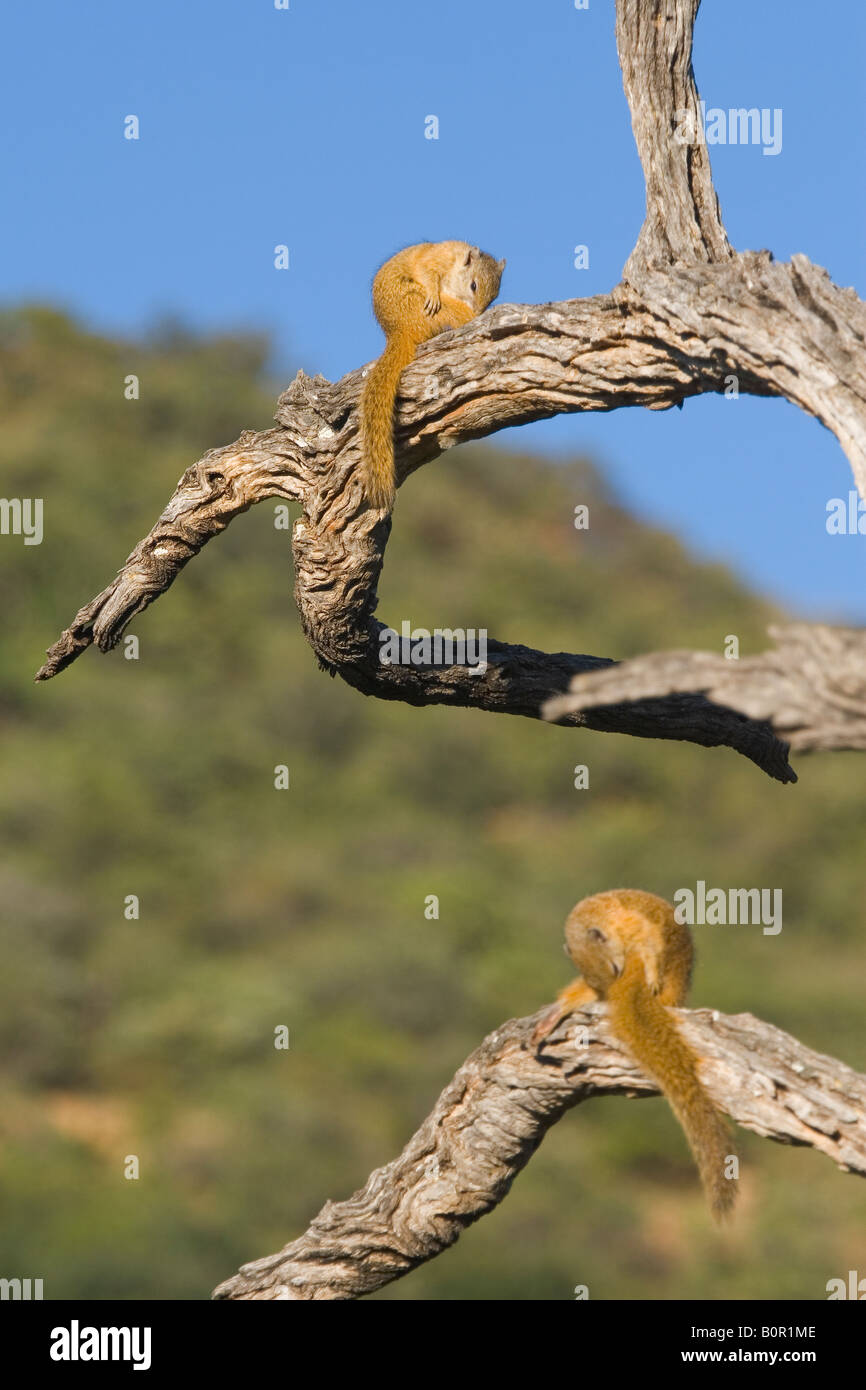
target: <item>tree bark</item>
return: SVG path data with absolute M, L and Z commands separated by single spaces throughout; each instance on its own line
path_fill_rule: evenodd
M 752 657 L 729 660 L 715 653 L 684 651 L 655 653 L 573 678 L 567 694 L 552 698 L 543 709 L 544 718 L 556 722 L 597 706 L 662 698 L 680 691 L 702 691 L 714 704 L 731 708 L 756 721 L 766 720 L 796 750 L 866 749 L 866 633 L 858 629 L 836 629 L 818 625 L 794 624 L 772 627 L 769 634 L 777 640 L 777 648 Z
M 532 1036 L 546 1011 L 507 1023 L 484 1039 L 444 1089 L 432 1111 L 398 1157 L 370 1175 L 365 1187 L 341 1203 L 327 1202 L 305 1233 L 276 1254 L 251 1261 L 215 1290 L 214 1298 L 232 1300 L 352 1299 L 363 1296 L 408 1273 L 454 1244 L 466 1227 L 500 1204 L 548 1131 L 570 1109 L 599 1095 L 651 1096 L 659 1093 L 606 1028 L 606 1009 L 598 1003 L 565 1017 L 539 1047 Z M 832 1159 L 841 1169 L 866 1177 L 866 1078 L 832 1058 L 812 1051 L 779 1029 L 748 1014 L 728 1016 L 705 1010 L 672 1010 L 688 1043 L 702 1059 L 701 1078 L 715 1103 L 746 1129 L 781 1143 L 810 1146 Z

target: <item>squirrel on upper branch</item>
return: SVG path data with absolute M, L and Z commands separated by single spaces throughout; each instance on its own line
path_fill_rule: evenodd
M 689 1141 L 713 1214 L 718 1220 L 730 1210 L 735 1198 L 735 1184 L 725 1176 L 725 1165 L 732 1152 L 728 1128 L 699 1079 L 699 1058 L 685 1041 L 667 1007 L 683 1004 L 690 985 L 694 954 L 691 934 L 686 926 L 677 922 L 671 904 L 652 893 L 620 888 L 584 898 L 572 910 L 565 924 L 566 949 L 582 976 L 559 994 L 555 1009 L 542 1020 L 533 1039 L 540 1042 L 564 1015 L 598 998 L 607 1002 L 609 1026 L 666 1096 Z
M 460 327 L 482 312 L 497 296 L 505 260 L 499 261 L 464 241 L 416 244 L 397 253 L 381 267 L 374 278 L 372 292 L 374 313 L 386 336 L 386 348 L 367 376 L 361 400 L 361 432 L 367 495 L 373 506 L 391 509 L 395 495 L 393 419 L 400 374 L 414 357 L 417 346 L 447 329 Z

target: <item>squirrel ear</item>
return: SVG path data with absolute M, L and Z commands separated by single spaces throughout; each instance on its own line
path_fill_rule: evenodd
M 504 258 L 498 262 L 498 267 L 501 275 L 502 271 L 503 272 L 506 265 L 506 259 Z
M 473 256 L 473 248 L 470 247 L 467 253 L 465 258 L 464 265 L 467 266 L 470 264 Z

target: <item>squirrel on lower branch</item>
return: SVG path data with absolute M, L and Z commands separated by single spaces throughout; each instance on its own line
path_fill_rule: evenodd
M 560 993 L 554 1010 L 541 1021 L 534 1040 L 544 1038 L 564 1015 L 598 998 L 607 1003 L 609 1028 L 662 1090 L 685 1133 L 697 1165 L 713 1215 L 719 1219 L 731 1210 L 735 1197 L 735 1184 L 725 1176 L 725 1165 L 732 1152 L 728 1128 L 699 1079 L 699 1059 L 681 1035 L 667 1007 L 683 1004 L 691 981 L 694 953 L 689 929 L 676 921 L 671 903 L 646 891 L 621 889 L 604 892 L 583 899 L 572 910 L 565 924 L 566 950 L 582 976 Z
M 497 296 L 505 260 L 499 261 L 464 241 L 417 244 L 399 251 L 380 268 L 374 279 L 372 292 L 374 313 L 386 336 L 386 348 L 367 376 L 361 399 L 361 432 L 367 495 L 373 506 L 391 509 L 395 494 L 393 419 L 400 375 L 413 358 L 419 345 L 447 329 L 460 327 L 482 312 Z

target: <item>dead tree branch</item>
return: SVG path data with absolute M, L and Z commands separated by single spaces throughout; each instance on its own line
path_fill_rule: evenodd
M 755 721 L 766 721 L 795 750 L 866 750 L 866 632 L 859 629 L 838 629 L 817 625 L 797 624 L 769 628 L 778 647 L 759 655 L 732 661 L 715 653 L 684 651 L 654 653 L 573 678 L 567 694 L 553 698 L 544 707 L 543 716 L 554 722 L 598 706 L 663 698 L 677 692 L 703 692 L 714 706 L 725 706 Z
M 780 265 L 766 251 L 735 253 L 724 234 L 704 141 L 679 143 L 683 112 L 691 113 L 698 129 L 698 97 L 691 66 L 692 33 L 699 0 L 617 0 L 617 41 L 633 128 L 648 187 L 646 219 L 619 285 L 608 295 L 544 305 L 503 305 L 423 347 L 402 380 L 396 444 L 399 482 L 455 444 L 560 413 L 640 406 L 663 410 L 704 392 L 720 392 L 734 375 L 740 392 L 787 398 L 831 429 L 848 455 L 861 494 L 866 498 L 866 305 L 801 254 Z M 322 665 L 364 693 L 418 705 L 445 703 L 538 718 L 542 704 L 567 690 L 573 677 L 612 664 L 604 657 L 546 653 L 489 640 L 489 667 L 481 676 L 464 666 L 385 666 L 379 661 L 381 625 L 376 619 L 377 585 L 392 521 L 366 505 L 361 482 L 357 411 L 362 374 L 357 370 L 336 383 L 300 375 L 279 400 L 276 429 L 244 434 L 235 444 L 210 452 L 186 472 L 163 514 L 109 586 L 84 606 L 51 649 L 36 679 L 53 678 L 93 643 L 106 652 L 118 643 L 127 624 L 170 586 L 181 569 L 240 512 L 267 497 L 297 501 L 304 514 L 294 527 L 295 594 L 304 633 Z M 595 729 L 733 747 L 781 782 L 794 780 L 785 745 L 766 722 L 777 708 L 771 691 L 761 720 L 715 704 L 693 689 L 650 699 L 568 711 L 563 722 Z
M 604 1006 L 596 1004 L 566 1016 L 539 1049 L 532 1035 L 546 1011 L 507 1023 L 486 1038 L 461 1067 L 399 1157 L 371 1174 L 365 1187 L 344 1202 L 327 1202 L 304 1234 L 277 1254 L 252 1261 L 214 1291 L 214 1298 L 236 1300 L 354 1299 L 401 1277 L 455 1243 L 465 1227 L 498 1206 L 553 1124 L 573 1107 L 598 1095 L 652 1096 L 658 1093 L 606 1027 Z M 805 1145 L 825 1154 L 844 1170 L 866 1177 L 866 1078 L 834 1059 L 812 1051 L 787 1034 L 749 1014 L 726 1016 L 709 1010 L 676 1010 L 685 1037 L 702 1059 L 702 1079 L 715 1102 L 744 1128 L 781 1143 Z

